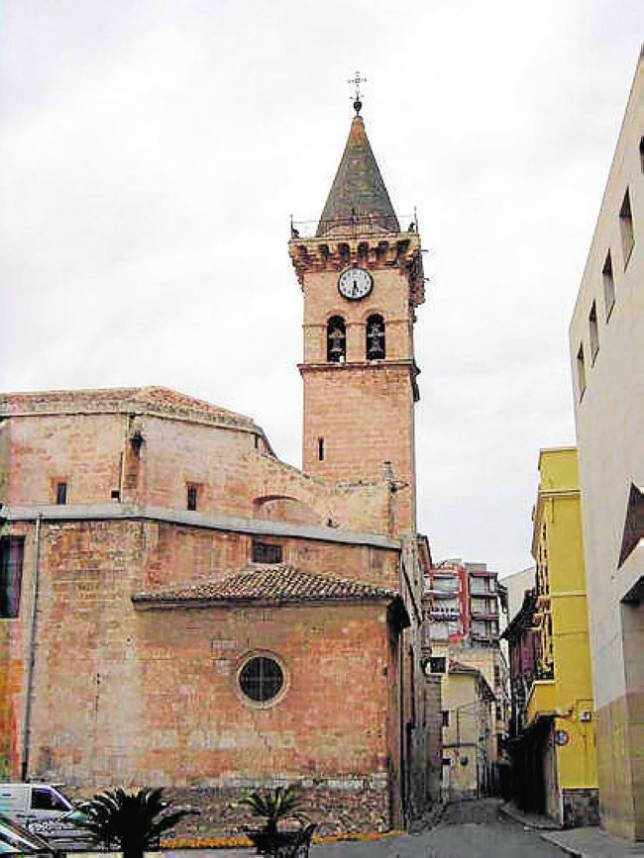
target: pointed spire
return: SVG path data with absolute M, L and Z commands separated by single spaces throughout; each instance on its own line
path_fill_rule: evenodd
M 317 237 L 338 231 L 346 231 L 347 227 L 356 226 L 358 233 L 362 227 L 372 232 L 400 232 L 400 227 L 366 133 L 363 117 L 357 114 L 352 121 L 350 132 L 342 158 L 317 229 Z

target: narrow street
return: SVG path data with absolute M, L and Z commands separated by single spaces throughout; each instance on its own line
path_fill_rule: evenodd
M 543 841 L 535 831 L 525 829 L 522 825 L 506 819 L 499 814 L 500 801 L 495 799 L 484 799 L 449 805 L 437 827 L 414 835 L 403 835 L 365 843 L 351 842 L 313 846 L 310 853 L 311 858 L 518 858 L 563 858 L 565 852 L 557 847 Z M 171 858 L 240 858 L 251 854 L 249 850 L 224 851 L 220 850 L 178 850 L 165 854 Z

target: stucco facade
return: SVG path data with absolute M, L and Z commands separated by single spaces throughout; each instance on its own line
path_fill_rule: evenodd
M 614 834 L 640 839 L 644 836 L 644 767 L 642 763 L 644 691 L 644 613 L 641 602 L 644 573 L 644 517 L 642 491 L 644 484 L 644 212 L 644 59 L 640 55 L 570 326 L 569 335 L 579 462 L 595 700 L 601 812 L 603 824 Z
M 541 451 L 539 459 L 540 482 L 533 517 L 532 553 L 536 564 L 533 588 L 525 593 L 522 607 L 505 632 L 510 644 L 511 674 L 514 703 L 511 747 L 513 752 L 516 796 L 525 809 L 546 813 L 558 823 L 567 827 L 596 824 L 598 820 L 597 772 L 587 605 L 576 448 L 556 448 Z

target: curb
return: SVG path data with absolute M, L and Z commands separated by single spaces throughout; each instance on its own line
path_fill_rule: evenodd
M 562 844 L 551 838 L 547 833 L 539 832 L 539 836 L 541 839 L 554 845 L 573 858 L 586 858 L 585 854 L 571 847 Z
M 499 812 L 504 816 L 513 821 L 537 831 L 563 831 L 562 826 L 552 821 L 547 821 L 541 822 L 526 818 L 519 810 L 509 803 L 500 804 Z M 581 853 L 570 853 L 578 856 Z

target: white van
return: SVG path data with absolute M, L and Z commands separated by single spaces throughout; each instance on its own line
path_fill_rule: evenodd
M 28 821 L 62 819 L 74 811 L 74 807 L 59 791 L 54 785 L 43 783 L 0 783 L 0 814 L 23 825 Z
M 73 823 L 82 815 L 60 791 L 56 786 L 48 783 L 35 783 L 0 783 L 0 815 L 22 826 L 27 830 L 43 837 L 53 845 L 68 844 L 72 848 L 88 841 L 88 834 Z

